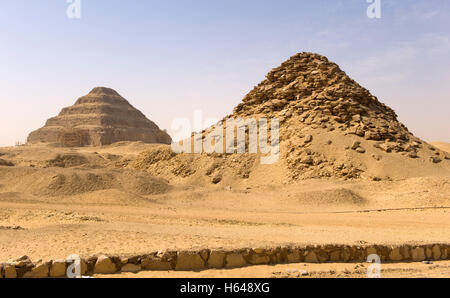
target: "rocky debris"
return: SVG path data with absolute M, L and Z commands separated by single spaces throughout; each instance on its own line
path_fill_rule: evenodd
M 412 152 L 408 152 L 407 156 L 410 158 L 418 158 L 417 152 L 415 151 L 410 151 Z
M 364 173 L 378 171 L 379 167 L 373 167 L 365 155 L 368 151 L 379 162 L 390 153 L 397 158 L 430 158 L 426 143 L 413 135 L 403 124 L 398 121 L 396 113 L 352 79 L 334 63 L 323 56 L 311 53 L 298 53 L 267 74 L 266 78 L 249 92 L 231 114 L 227 116 L 218 124 L 203 131 L 201 136 L 191 136 L 191 142 L 195 139 L 206 139 L 210 133 L 216 133 L 216 129 L 226 129 L 226 119 L 279 119 L 280 127 L 280 160 L 283 167 L 281 181 L 289 182 L 299 180 L 320 178 L 357 179 L 378 175 L 380 173 Z M 211 184 L 218 184 L 228 181 L 228 175 L 242 180 L 249 178 L 253 171 L 260 170 L 254 154 L 249 154 L 249 142 L 248 137 L 245 141 L 246 154 L 172 154 L 170 148 L 159 148 L 145 152 L 128 165 L 134 168 L 148 171 L 155 175 L 186 178 L 195 175 L 205 175 Z M 345 146 L 360 154 L 339 154 Z M 431 159 L 431 163 L 439 163 L 439 159 L 445 159 L 445 155 L 435 156 Z M 269 139 L 273 129 L 267 125 Z M 373 154 L 374 148 L 378 150 L 378 154 Z M 390 173 L 386 173 L 385 177 L 391 177 Z
M 365 148 L 360 147 L 359 146 L 356 150 L 356 152 L 363 154 L 367 151 L 364 149 Z
M 312 142 L 313 138 L 313 136 L 311 135 L 307 135 L 305 138 L 304 143 L 307 144 Z
M 104 255 L 100 255 L 98 258 L 94 268 L 94 272 L 97 274 L 112 274 L 117 272 L 117 268 L 115 263 L 114 263 L 110 257 Z
M 442 162 L 442 159 L 440 157 L 436 157 L 436 156 L 434 157 L 430 157 L 430 160 L 434 163 L 436 164 Z
M 44 127 L 31 133 L 28 138 L 28 143 L 55 143 L 65 147 L 99 146 L 106 145 L 121 141 L 141 141 L 145 143 L 152 143 L 171 144 L 171 137 L 164 131 L 160 130 L 156 124 L 148 119 L 125 99 L 112 89 L 101 87 L 96 87 L 89 94 L 78 99 L 74 105 L 63 109 L 57 117 L 51 118 L 47 121 Z
M 367 139 L 379 139 L 383 138 L 402 139 L 407 138 L 409 134 L 405 128 L 397 122 L 397 116 L 394 111 L 381 103 L 364 88 L 348 77 L 336 64 L 329 61 L 326 57 L 311 53 L 299 53 L 281 64 L 281 66 L 272 70 L 261 83 L 245 96 L 242 103 L 236 107 L 234 115 L 249 116 L 260 114 L 275 116 L 282 114 L 287 117 L 299 116 L 307 125 L 331 123 L 335 126 L 341 126 L 343 130 Z
M 13 230 L 17 231 L 22 230 L 26 230 L 22 227 L 20 226 L 0 226 L 0 230 Z
M 11 260 L 7 263 L 15 267 L 16 277 L 21 278 L 28 272 L 32 270 L 35 265 L 34 265 L 29 257 L 24 255 L 17 259 Z M 12 274 L 13 274 L 11 269 L 10 269 Z
M 417 150 L 423 147 L 424 142 L 413 136 L 404 125 L 397 120 L 397 115 L 393 110 L 382 103 L 366 89 L 347 76 L 336 64 L 329 61 L 326 57 L 311 53 L 298 53 L 267 74 L 266 79 L 256 86 L 235 109 L 233 114 L 224 118 L 247 118 L 252 117 L 283 118 L 280 128 L 280 138 L 285 142 L 288 152 L 283 155 L 288 163 L 292 179 L 300 179 L 334 177 L 351 179 L 360 177 L 361 169 L 348 171 L 337 171 L 326 153 L 315 152 L 306 156 L 301 156 L 302 147 L 309 146 L 316 135 L 327 132 L 340 131 L 343 139 L 353 135 L 359 137 L 363 140 L 374 142 L 375 147 L 386 153 L 397 152 L 395 153 L 407 152 L 407 157 L 418 158 Z M 351 148 L 357 152 L 363 154 L 368 150 L 361 145 L 361 141 L 354 141 Z M 303 145 L 295 146 L 300 143 L 294 139 L 298 138 L 304 138 Z M 438 163 L 439 158 L 433 158 L 433 162 Z M 302 131 L 309 131 L 302 136 Z
M 32 262 L 30 258 L 27 256 L 25 255 L 18 258 L 19 259 L 10 260 L 9 264 L 10 263 L 16 267 L 16 268 L 20 268 L 25 267 L 30 264 L 32 264 Z
M 15 165 L 11 162 L 0 158 L 0 166 L 6 166 L 11 167 Z
M 356 141 L 352 144 L 351 148 L 352 150 L 356 150 L 360 146 L 361 142 L 357 141 Z
M 64 154 L 62 155 L 58 155 L 54 158 L 46 162 L 46 167 L 56 167 L 67 168 L 79 166 L 83 165 L 88 163 L 88 161 L 84 156 L 75 154 Z

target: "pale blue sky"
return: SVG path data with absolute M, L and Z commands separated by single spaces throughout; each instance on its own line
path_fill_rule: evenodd
M 382 0 L 382 19 L 369 19 L 366 14 L 368 3 L 364 0 L 276 0 L 154 0 L 81 0 L 81 19 L 68 19 L 66 15 L 66 0 L 0 0 L 0 146 L 12 145 L 17 141 L 24 141 L 29 132 L 43 126 L 47 118 L 57 115 L 62 108 L 73 104 L 77 98 L 89 92 L 93 87 L 104 86 L 114 88 L 162 128 L 170 129 L 172 119 L 180 117 L 193 118 L 193 111 L 201 109 L 205 117 L 221 118 L 230 112 L 250 89 L 263 79 L 266 73 L 297 52 L 310 51 L 325 55 L 381 100 L 396 110 L 401 119 L 416 135 L 429 141 L 438 140 L 450 142 L 450 0 Z

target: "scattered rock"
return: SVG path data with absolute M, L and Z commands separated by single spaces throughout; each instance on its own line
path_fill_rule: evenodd
M 0 158 L 0 166 L 4 166 L 11 167 L 15 165 L 11 162 L 9 161 L 7 161 L 5 160 Z
M 353 142 L 353 143 L 351 147 L 352 150 L 356 150 L 360 146 L 361 142 L 357 141 Z
M 305 138 L 304 143 L 311 143 L 313 139 L 313 136 L 311 135 L 306 135 Z
M 440 157 L 434 156 L 436 157 L 430 157 L 430 160 L 434 163 L 436 164 L 442 162 L 442 159 Z
M 407 156 L 410 158 L 418 158 L 417 152 L 413 151 L 411 152 L 409 152 Z
M 365 148 L 360 147 L 359 146 L 356 150 L 356 152 L 363 154 L 367 151 L 364 149 Z
M 16 267 L 20 268 L 32 264 L 32 262 L 30 258 L 27 256 L 25 255 L 18 258 L 19 259 L 10 260 L 10 263 Z
M 221 182 L 222 178 L 222 177 L 221 175 L 217 175 L 212 178 L 212 182 L 213 184 L 217 184 Z
M 0 226 L 0 230 L 17 230 L 15 231 L 22 230 L 26 230 L 20 226 Z

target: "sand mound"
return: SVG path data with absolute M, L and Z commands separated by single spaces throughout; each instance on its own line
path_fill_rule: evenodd
M 88 163 L 88 162 L 87 158 L 81 155 L 75 154 L 67 154 L 59 155 L 59 154 L 54 158 L 52 159 L 47 161 L 47 166 L 50 167 L 58 167 L 67 168 L 79 166 Z
M 163 154 L 160 149 L 143 152 L 130 166 L 141 169 L 146 169 L 157 175 L 161 173 L 171 176 L 193 176 L 197 180 L 212 174 L 211 182 L 216 183 L 226 180 L 221 177 L 228 175 L 235 178 L 245 178 L 265 179 L 270 176 L 273 181 L 288 182 L 292 180 L 329 177 L 348 179 L 364 178 L 377 180 L 432 175 L 450 175 L 450 166 L 448 154 L 417 138 L 398 120 L 395 112 L 381 102 L 367 90 L 350 78 L 336 65 L 323 56 L 310 53 L 301 53 L 292 57 L 277 68 L 270 71 L 265 80 L 253 89 L 234 110 L 233 114 L 223 118 L 222 125 L 226 129 L 225 120 L 235 118 L 249 119 L 276 118 L 280 120 L 280 159 L 276 165 L 264 166 L 259 163 L 258 155 L 240 154 L 201 154 L 185 156 L 170 154 L 168 146 Z M 241 163 L 244 169 L 235 171 L 231 170 L 236 160 Z M 203 132 L 203 140 L 217 128 L 212 127 Z M 175 169 L 179 167 L 183 169 L 177 173 L 177 169 L 168 173 L 167 168 Z
M 342 188 L 334 189 L 318 191 L 300 192 L 295 197 L 302 205 L 307 204 L 331 206 L 360 205 L 366 204 L 367 200 L 353 191 L 348 189 Z
M 3 159 L 0 159 L 0 166 L 7 166 L 11 167 L 9 166 L 13 166 L 15 165 L 11 162 L 7 161 Z
M 78 99 L 74 105 L 63 109 L 60 114 L 56 117 L 49 119 L 44 127 L 31 133 L 28 138 L 28 143 L 55 143 L 62 146 L 69 147 L 94 146 L 106 145 L 121 141 L 141 141 L 147 143 L 154 143 L 171 144 L 171 138 L 165 131 L 161 131 L 157 125 L 148 119 L 115 91 L 111 89 L 102 87 L 98 87 L 93 89 L 89 94 Z
M 170 188 L 166 181 L 160 178 L 155 178 L 146 173 L 134 171 L 122 170 L 85 170 L 67 169 L 51 168 L 45 169 L 19 168 L 0 168 L 0 180 L 5 186 L 0 189 L 4 192 L 16 192 L 48 197 L 69 196 L 77 195 L 102 190 L 108 190 L 115 189 L 138 195 L 148 195 L 159 194 L 167 192 Z
M 252 167 L 255 164 L 256 156 L 249 154 L 243 154 L 235 155 L 231 158 L 225 155 L 219 154 L 175 154 L 170 146 L 162 146 L 161 147 L 146 151 L 141 154 L 128 165 L 134 169 L 145 170 L 153 175 L 171 178 L 192 178 L 189 182 L 203 184 L 208 184 L 210 183 L 217 184 L 223 181 L 227 181 L 232 185 L 235 178 L 249 178 Z
M 445 142 L 431 142 L 430 144 L 434 146 L 439 149 L 448 153 L 450 153 L 450 144 Z

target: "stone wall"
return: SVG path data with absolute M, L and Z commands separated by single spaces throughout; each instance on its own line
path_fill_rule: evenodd
M 378 254 L 383 262 L 404 262 L 408 261 L 419 262 L 427 260 L 450 260 L 450 244 L 431 244 L 418 246 L 409 245 L 395 246 L 386 246 L 380 245 L 362 246 L 335 245 L 263 248 L 259 248 L 232 250 L 211 250 L 207 249 L 195 251 L 161 251 L 143 255 L 125 256 L 116 256 L 96 255 L 81 260 L 81 274 L 85 276 L 96 274 L 111 274 L 123 272 L 133 272 L 157 270 L 164 271 L 176 270 L 181 271 L 196 271 L 208 269 L 220 269 L 237 268 L 252 265 L 293 263 L 357 262 L 364 262 L 370 254 Z M 40 261 L 32 262 L 26 255 L 14 260 L 0 264 L 0 277 L 5 278 L 29 278 L 66 277 L 66 272 L 71 263 L 65 260 Z

